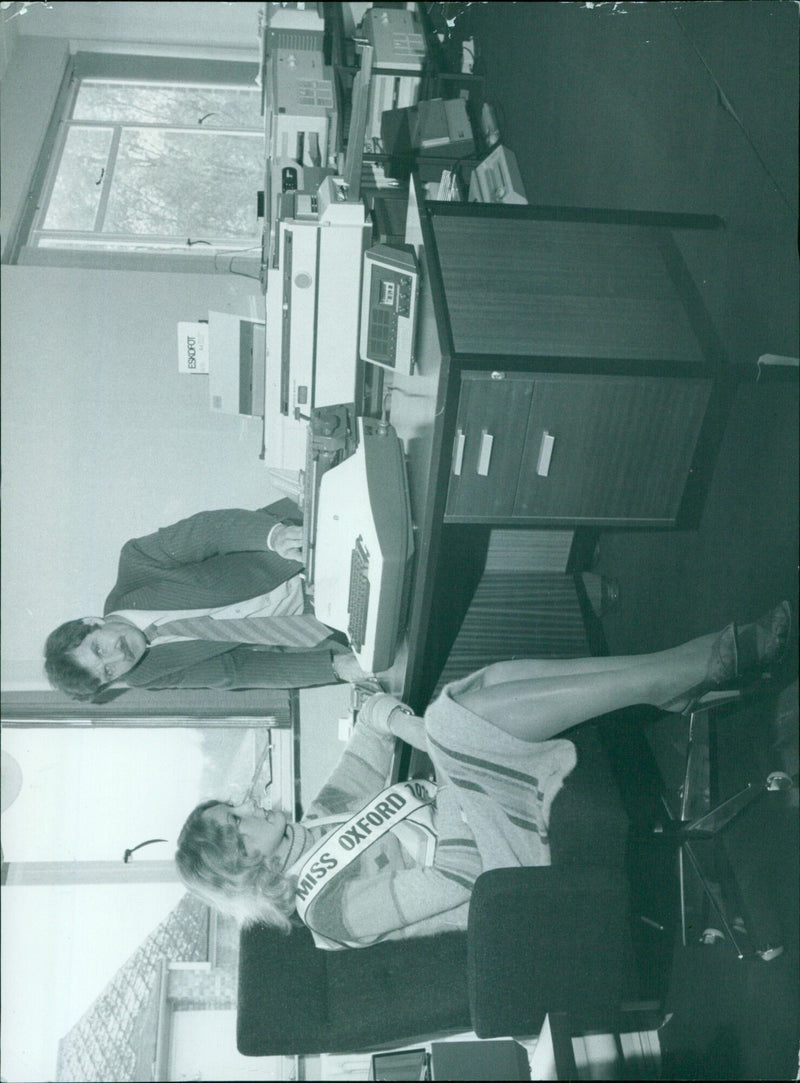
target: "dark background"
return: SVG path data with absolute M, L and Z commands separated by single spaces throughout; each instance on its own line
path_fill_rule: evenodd
M 749 366 L 750 380 L 739 387 L 697 527 L 673 532 L 601 532 L 596 569 L 619 582 L 619 603 L 602 616 L 609 653 L 634 653 L 662 649 L 735 620 L 751 620 L 784 596 L 797 608 L 798 530 L 798 380 L 777 381 L 755 365 L 762 353 L 798 357 L 797 173 L 798 7 L 789 2 L 432 5 L 437 16 L 456 20 L 449 29 L 454 55 L 460 56 L 459 41 L 472 37 L 486 98 L 496 111 L 502 142 L 516 154 L 529 203 L 720 215 L 724 230 L 676 237 L 731 363 Z M 696 940 L 667 954 L 668 1007 L 676 1014 L 662 1033 L 667 1078 L 795 1079 L 798 1049 L 798 819 L 796 791 L 790 797 L 769 795 L 736 824 L 728 844 L 742 873 L 765 902 L 759 916 L 763 934 L 784 944 L 784 954 L 772 962 L 738 959 L 729 946 L 701 947 Z M 722 787 L 762 780 L 769 769 L 797 770 L 797 675 L 795 639 L 789 658 L 757 701 L 727 714 L 721 726 Z M 674 716 L 650 724 L 648 735 L 665 772 L 677 763 L 687 723 Z

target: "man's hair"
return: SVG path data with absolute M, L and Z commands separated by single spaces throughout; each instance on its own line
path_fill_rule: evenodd
M 207 810 L 225 802 L 210 800 L 199 804 L 189 816 L 180 833 L 175 859 L 180 877 L 189 890 L 215 909 L 234 918 L 243 927 L 259 922 L 274 926 L 286 933 L 291 932 L 296 878 L 285 878 L 278 869 L 275 858 L 265 859 L 258 855 L 248 857 L 242 850 L 237 830 L 233 825 L 224 826 L 204 815 Z
M 61 624 L 48 636 L 45 646 L 45 672 L 52 686 L 77 700 L 90 700 L 103 686 L 102 682 L 88 671 L 78 664 L 72 656 L 72 652 L 79 646 L 95 626 L 79 618 Z

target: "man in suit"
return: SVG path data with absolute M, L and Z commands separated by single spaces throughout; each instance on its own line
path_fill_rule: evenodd
M 121 551 L 116 584 L 106 599 L 102 617 L 86 617 L 66 622 L 53 631 L 45 644 L 45 667 L 50 683 L 75 699 L 90 699 L 109 684 L 122 681 L 129 686 L 156 689 L 195 688 L 295 688 L 369 679 L 337 636 L 310 614 L 302 583 L 302 534 L 297 506 L 287 499 L 255 512 L 237 509 L 202 512 L 126 544 Z

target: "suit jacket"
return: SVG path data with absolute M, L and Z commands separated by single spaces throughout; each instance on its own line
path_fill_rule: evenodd
M 277 522 L 299 522 L 299 508 L 286 498 L 258 511 L 235 509 L 202 512 L 146 536 L 128 541 L 121 550 L 117 581 L 105 602 L 104 615 L 126 609 L 177 610 L 223 606 L 268 592 L 300 571 L 303 565 L 283 558 L 266 548 L 268 533 Z M 294 688 L 335 682 L 329 644 L 310 651 L 196 640 L 162 645 L 149 649 L 139 663 L 124 677 L 128 685 L 153 689 L 188 687 L 236 688 L 255 687 Z

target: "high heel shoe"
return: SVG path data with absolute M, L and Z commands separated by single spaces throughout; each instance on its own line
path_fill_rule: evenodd
M 709 666 L 708 680 L 712 688 L 719 688 L 763 673 L 772 666 L 781 662 L 787 651 L 791 628 L 791 606 L 785 599 L 780 604 L 756 621 L 741 628 L 734 622 L 723 630 L 712 649 L 712 657 Z
M 790 603 L 785 600 L 753 623 L 740 627 L 734 621 L 724 629 L 713 644 L 706 679 L 660 708 L 686 715 L 698 708 L 704 700 L 719 699 L 721 694 L 737 688 L 747 680 L 766 675 L 766 671 L 782 661 L 787 651 L 791 630 L 792 616 Z

